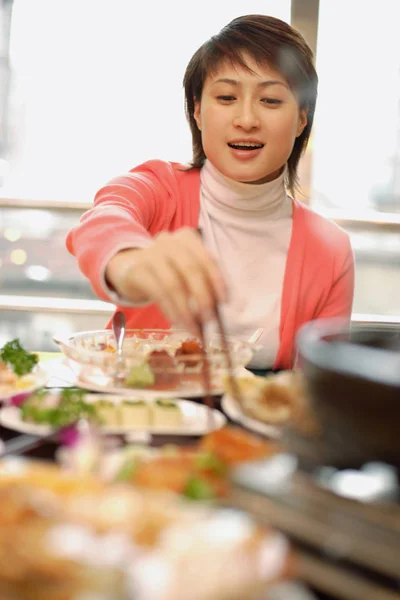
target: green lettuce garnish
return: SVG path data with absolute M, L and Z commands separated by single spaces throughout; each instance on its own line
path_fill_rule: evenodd
M 38 362 L 39 358 L 36 354 L 26 351 L 21 345 L 18 339 L 14 339 L 4 345 L 0 352 L 0 358 L 2 362 L 10 366 L 16 375 L 21 376 L 30 373 Z

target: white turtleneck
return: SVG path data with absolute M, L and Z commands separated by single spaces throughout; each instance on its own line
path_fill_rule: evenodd
M 204 243 L 216 259 L 226 279 L 230 292 L 229 302 L 221 308 L 228 334 L 241 339 L 247 339 L 257 328 L 263 328 L 263 333 L 258 342 L 262 347 L 250 364 L 253 368 L 272 368 L 279 346 L 279 329 L 283 281 L 292 227 L 292 203 L 285 190 L 283 174 L 273 181 L 258 185 L 236 182 L 223 175 L 207 160 L 201 171 L 200 188 L 200 211 L 199 226 L 202 230 Z

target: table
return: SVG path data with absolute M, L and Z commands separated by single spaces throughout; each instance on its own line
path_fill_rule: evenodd
M 341 498 L 318 486 L 308 472 L 296 471 L 281 489 L 271 489 L 260 484 L 263 478 L 262 465 L 259 472 L 255 471 L 253 478 L 236 476 L 232 496 L 222 503 L 227 506 L 245 511 L 261 523 L 277 528 L 288 536 L 297 552 L 299 569 L 303 580 L 321 599 L 368 600 L 389 600 L 400 599 L 400 504 L 366 505 Z M 58 353 L 42 353 L 40 357 L 42 362 L 54 365 L 55 372 L 48 382 L 48 387 L 53 388 L 72 384 L 56 374 Z M 52 461 L 58 445 L 48 442 L 26 454 L 31 457 Z M 160 446 L 166 443 L 193 444 L 198 438 L 190 436 L 153 436 L 152 445 Z M 0 426 L 0 436 L 5 442 L 19 434 Z M 216 397 L 216 408 L 221 409 L 220 398 Z

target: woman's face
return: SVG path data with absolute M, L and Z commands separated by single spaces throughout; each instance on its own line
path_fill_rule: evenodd
M 224 175 L 236 181 L 256 184 L 271 181 L 280 174 L 290 155 L 296 138 L 301 134 L 307 123 L 306 110 L 300 110 L 297 100 L 283 77 L 265 65 L 261 67 L 250 57 L 246 57 L 246 63 L 251 71 L 227 62 L 223 63 L 214 75 L 206 77 L 200 101 L 196 99 L 194 117 L 201 132 L 204 152 L 210 162 Z

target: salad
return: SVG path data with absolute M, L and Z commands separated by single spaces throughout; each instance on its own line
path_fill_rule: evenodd
M 55 429 L 63 427 L 75 422 L 78 418 L 84 418 L 94 421 L 99 421 L 95 406 L 85 401 L 85 396 L 86 392 L 77 388 L 65 388 L 60 395 L 55 393 L 51 393 L 47 390 L 40 390 L 30 396 L 20 407 L 22 420 L 44 425 L 43 424 L 49 425 Z
M 0 398 L 6 397 L 15 392 L 23 391 L 34 386 L 36 380 L 33 372 L 39 360 L 37 355 L 27 351 L 23 348 L 18 339 L 14 339 L 3 346 L 0 350 Z

